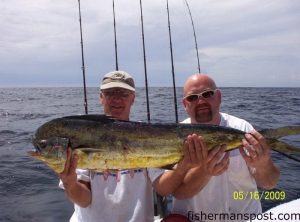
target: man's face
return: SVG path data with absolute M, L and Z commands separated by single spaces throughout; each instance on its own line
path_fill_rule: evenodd
M 132 91 L 121 88 L 112 88 L 110 89 L 102 90 L 100 94 L 100 102 L 104 107 L 104 114 L 109 115 L 121 120 L 129 120 L 129 118 L 130 110 L 135 98 L 135 94 Z
M 183 101 L 184 106 L 186 111 L 190 117 L 192 123 L 214 124 L 218 124 L 217 121 L 217 117 L 220 109 L 221 99 L 221 92 L 209 84 L 205 84 L 205 82 L 198 81 L 194 81 L 187 85 L 186 90 Z M 201 96 L 196 96 L 199 95 Z

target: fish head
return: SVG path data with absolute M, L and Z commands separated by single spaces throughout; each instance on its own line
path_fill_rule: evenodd
M 69 141 L 69 139 L 67 138 L 51 137 L 53 138 L 42 139 L 34 138 L 33 136 L 32 141 L 33 146 L 34 145 L 35 149 L 34 151 L 30 151 L 29 154 L 30 155 L 34 158 L 40 160 L 44 162 L 52 169 L 57 173 L 62 172 L 65 160 L 66 160 L 66 153 Z

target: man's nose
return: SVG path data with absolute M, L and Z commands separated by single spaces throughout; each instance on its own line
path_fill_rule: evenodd
M 122 101 L 122 97 L 118 96 L 119 95 L 115 95 L 113 96 L 112 97 L 112 101 L 117 102 L 121 102 Z
M 206 99 L 201 96 L 197 98 L 196 104 L 200 104 L 207 103 Z

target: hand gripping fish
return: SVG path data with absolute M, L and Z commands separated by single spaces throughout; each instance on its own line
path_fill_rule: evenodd
M 203 137 L 208 149 L 220 144 L 227 144 L 227 151 L 232 150 L 241 146 L 242 137 L 244 139 L 245 132 L 230 128 L 212 125 L 192 124 L 154 124 L 139 122 L 121 121 L 102 115 L 81 115 L 77 116 L 68 116 L 51 120 L 38 128 L 33 137 L 32 142 L 36 150 L 34 152 L 30 152 L 33 157 L 43 161 L 56 172 L 62 172 L 66 158 L 66 150 L 69 143 L 73 151 L 75 149 L 79 157 L 78 164 L 78 168 L 85 169 L 90 169 L 98 171 L 104 171 L 108 169 L 158 168 L 162 168 L 169 165 L 177 163 L 183 156 L 182 146 L 184 141 L 189 134 L 196 133 Z M 300 149 L 279 141 L 278 138 L 289 135 L 300 134 L 300 126 L 293 126 L 259 131 L 265 138 L 272 149 L 278 150 L 284 152 L 300 152 Z

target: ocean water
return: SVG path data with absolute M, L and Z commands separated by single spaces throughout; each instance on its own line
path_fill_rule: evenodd
M 31 142 L 31 137 L 36 129 L 42 124 L 51 119 L 67 115 L 84 114 L 83 97 L 83 88 L 0 88 L 0 221 L 38 221 L 49 222 L 68 221 L 73 211 L 73 204 L 69 202 L 62 190 L 58 188 L 58 176 L 42 163 L 30 157 L 27 152 L 33 149 Z M 222 111 L 246 119 L 258 129 L 271 128 L 290 125 L 300 125 L 300 88 L 222 88 Z M 285 200 L 262 201 L 264 211 L 280 203 L 295 199 L 300 197 L 300 179 L 299 175 L 300 163 L 273 152 L 272 157 L 281 170 L 281 177 L 274 191 L 284 191 L 286 195 Z M 175 116 L 173 94 L 172 88 L 149 88 L 151 122 L 175 122 Z M 147 121 L 145 93 L 144 88 L 137 88 L 136 100 L 131 113 L 131 120 Z M 99 104 L 98 88 L 87 88 L 89 113 L 103 113 L 102 108 Z M 182 88 L 177 88 L 179 121 L 187 117 L 181 103 Z M 284 137 L 283 141 L 300 148 L 300 135 Z

